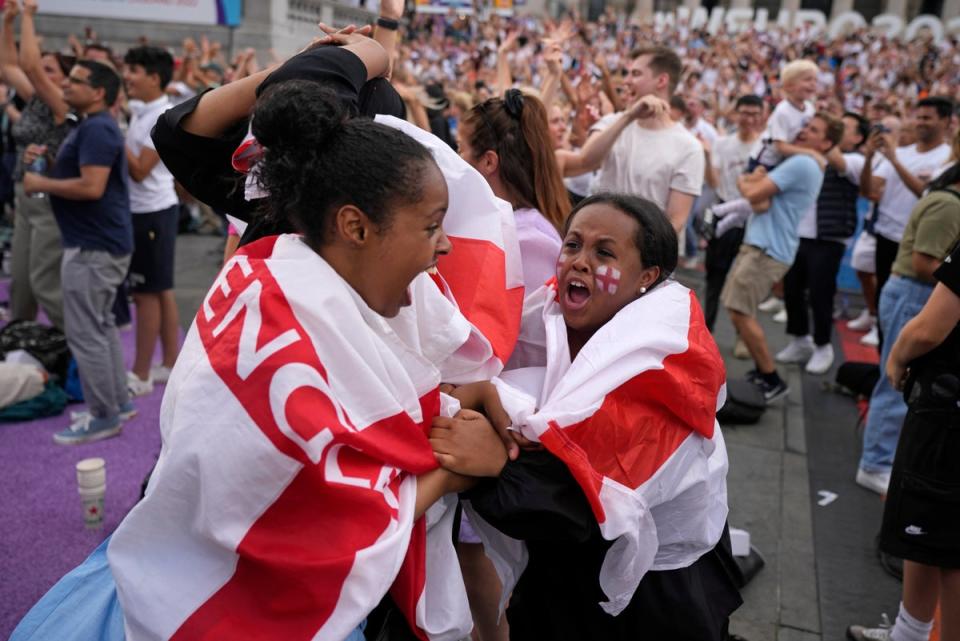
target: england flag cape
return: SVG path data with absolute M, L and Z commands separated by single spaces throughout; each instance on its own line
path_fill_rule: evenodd
M 457 304 L 460 311 L 490 343 L 494 354 L 501 366 L 508 361 L 518 337 L 524 298 L 523 274 L 513 210 L 509 203 L 495 196 L 486 179 L 439 138 L 410 123 L 391 116 L 376 117 L 377 122 L 399 129 L 428 148 L 441 169 L 448 186 L 449 204 L 443 227 L 453 247 L 451 254 L 439 258 L 437 283 Z M 443 382 L 456 382 L 445 378 Z
M 123 610 L 127 639 L 266 639 L 343 641 L 389 591 L 420 639 L 453 640 L 466 637 L 472 625 L 451 536 L 451 501 L 438 503 L 415 523 L 416 476 L 437 467 L 427 436 L 432 417 L 450 411 L 438 390 L 443 366 L 449 361 L 463 379 L 490 371 L 491 350 L 425 273 L 410 286 L 414 303 L 390 323 L 369 309 L 354 290 L 296 235 L 265 238 L 243 248 L 226 265 L 204 301 L 184 345 L 166 391 L 160 415 L 163 448 L 146 495 L 117 529 L 107 551 Z M 419 329 L 433 321 L 433 333 Z
M 598 579 L 608 600 L 600 605 L 615 616 L 628 605 L 646 571 L 687 567 L 718 543 L 727 517 L 726 487 L 727 455 L 715 414 L 725 399 L 723 363 L 693 292 L 673 281 L 667 281 L 625 307 L 593 335 L 571 363 L 564 320 L 557 299 L 556 279 L 527 298 L 521 342 L 529 355 L 539 350 L 541 366 L 508 371 L 493 381 L 516 430 L 529 439 L 538 441 L 566 464 L 585 493 L 605 539 L 612 541 Z M 523 544 L 501 534 L 472 511 L 469 515 L 498 571 L 507 596 L 527 563 Z
M 495 196 L 486 180 L 444 142 L 432 134 L 408 122 L 392 116 L 378 115 L 375 122 L 400 130 L 429 149 L 442 172 L 448 187 L 449 203 L 443 226 L 453 248 L 451 253 L 440 258 L 433 279 L 450 300 L 455 300 L 460 312 L 488 341 L 500 368 L 509 360 L 518 336 L 524 297 L 523 274 L 513 210 L 509 203 Z M 245 191 L 248 200 L 265 197 L 266 193 L 258 186 L 256 162 L 249 164 L 249 149 L 257 145 L 250 130 L 234 156 L 235 168 L 248 172 Z M 246 224 L 228 215 L 233 224 L 242 231 Z M 444 378 L 444 382 L 457 383 L 468 382 Z

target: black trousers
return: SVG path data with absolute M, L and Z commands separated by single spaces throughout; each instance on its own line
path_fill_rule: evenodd
M 879 234 L 875 234 L 876 238 L 876 250 L 875 254 L 876 274 L 877 283 L 875 301 L 876 309 L 879 310 L 879 303 L 882 288 L 889 278 L 892 270 L 892 266 L 895 261 L 899 246 L 899 242 L 891 240 Z M 883 341 L 883 334 L 880 326 L 878 322 L 877 326 L 879 342 L 878 347 L 878 351 L 882 349 Z
M 899 242 L 891 240 L 876 233 L 876 250 L 875 255 L 876 277 L 877 281 L 875 303 L 879 309 L 880 292 L 883 286 L 890 277 L 892 266 L 896 258 L 899 246 Z
M 802 238 L 793 264 L 784 277 L 784 298 L 787 314 L 787 333 L 793 336 L 805 336 L 809 334 L 809 316 L 807 300 L 813 317 L 814 341 L 817 346 L 828 345 L 831 341 L 833 314 L 833 303 L 836 290 L 836 280 L 845 248 L 844 244 L 836 241 L 807 239 Z
M 708 243 L 705 256 L 706 290 L 704 305 L 705 321 L 708 328 L 712 333 L 719 308 L 719 299 L 728 273 L 737 255 L 745 233 L 745 227 L 728 230 L 723 236 L 711 239 Z

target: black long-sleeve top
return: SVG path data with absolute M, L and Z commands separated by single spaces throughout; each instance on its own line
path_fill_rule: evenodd
M 497 479 L 487 479 L 465 495 L 479 515 L 503 533 L 526 542 L 530 560 L 513 592 L 507 613 L 512 641 L 612 641 L 622 640 L 717 641 L 725 638 L 727 617 L 742 601 L 726 568 L 730 551 L 721 545 L 687 568 L 646 574 L 627 608 L 615 618 L 604 612 L 598 604 L 606 599 L 599 585 L 600 567 L 612 542 L 604 540 L 586 497 L 565 464 L 547 451 L 524 452 L 516 461 L 508 462 Z

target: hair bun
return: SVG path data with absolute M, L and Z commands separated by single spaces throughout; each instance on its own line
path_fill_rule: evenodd
M 519 89 L 511 88 L 505 92 L 503 100 L 505 109 L 510 116 L 517 120 L 521 118 L 524 102 L 524 98 L 523 94 Z
M 302 80 L 290 80 L 272 86 L 259 98 L 253 115 L 252 133 L 263 147 L 274 153 L 286 153 L 297 149 L 315 152 L 321 150 L 340 129 L 348 114 L 347 108 L 334 91 L 315 82 Z

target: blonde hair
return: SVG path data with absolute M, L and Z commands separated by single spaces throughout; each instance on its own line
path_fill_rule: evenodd
M 800 76 L 810 72 L 816 75 L 819 71 L 817 65 L 811 61 L 806 59 L 799 59 L 791 62 L 784 67 L 780 75 L 781 81 L 784 86 L 791 83 Z

